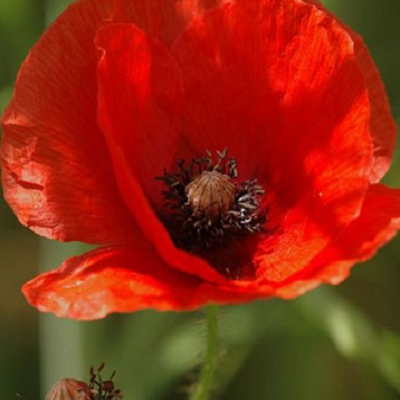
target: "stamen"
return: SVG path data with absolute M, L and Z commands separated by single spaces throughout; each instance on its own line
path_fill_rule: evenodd
M 211 261 L 215 256 L 204 254 L 222 248 L 229 247 L 233 241 L 242 239 L 248 235 L 263 231 L 266 220 L 266 211 L 261 208 L 260 203 L 264 191 L 255 179 L 238 182 L 238 173 L 236 159 L 228 156 L 227 148 L 221 152 L 217 151 L 217 160 L 214 164 L 210 151 L 203 157 L 193 159 L 187 167 L 184 160 L 177 163 L 177 172 L 171 172 L 164 171 L 164 176 L 155 178 L 165 183 L 166 188 L 163 192 L 164 200 L 164 206 L 171 211 L 168 216 L 164 216 L 164 220 L 176 245 Z

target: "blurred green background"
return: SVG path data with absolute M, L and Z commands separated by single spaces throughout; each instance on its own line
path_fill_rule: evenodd
M 301 400 L 383 400 L 400 399 L 400 317 L 399 313 L 400 283 L 400 241 L 397 237 L 390 245 L 381 250 L 373 260 L 355 268 L 350 279 L 338 287 L 323 287 L 291 302 L 277 300 L 227 307 L 221 310 L 221 357 L 216 398 L 234 400 L 294 399 Z M 123 391 L 127 400 L 177 400 L 186 398 L 185 392 L 196 375 L 205 339 L 201 313 L 158 313 L 149 311 L 128 315 L 115 315 L 101 321 L 85 323 L 58 319 L 50 315 L 41 315 L 27 304 L 20 293 L 21 284 L 42 270 L 55 267 L 67 256 L 84 250 L 80 244 L 61 244 L 40 239 L 20 226 L 2 199 L 0 205 L 0 398 L 6 400 L 15 399 L 18 392 L 30 400 L 43 399 L 54 380 L 68 376 L 87 380 L 90 366 L 106 362 L 105 378 L 116 368 L 116 383 Z M 400 118 L 400 0 L 325 0 L 325 5 L 363 36 L 380 70 L 389 94 L 394 115 Z M 10 99 L 13 84 L 19 65 L 45 28 L 71 1 L 59 0 L 0 0 L 0 112 Z M 386 181 L 393 186 L 400 186 L 400 149 Z

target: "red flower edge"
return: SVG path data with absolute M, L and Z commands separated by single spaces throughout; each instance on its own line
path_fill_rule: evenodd
M 275 296 L 292 298 L 324 282 L 335 284 L 346 278 L 355 263 L 369 258 L 400 229 L 400 191 L 377 184 L 390 165 L 396 131 L 379 75 L 361 39 L 315 2 L 266 0 L 229 2 L 211 5 L 208 12 L 193 1 L 102 1 L 84 0 L 72 5 L 41 38 L 24 63 L 18 77 L 14 97 L 3 117 L 2 174 L 5 196 L 21 222 L 42 235 L 59 240 L 76 240 L 99 244 L 101 248 L 66 261 L 58 270 L 47 272 L 27 283 L 22 290 L 30 303 L 42 310 L 77 319 L 100 318 L 112 312 L 128 312 L 150 307 L 162 310 L 189 310 L 210 302 L 228 304 Z M 272 234 L 252 236 L 221 256 L 227 262 L 256 266 L 254 279 L 231 280 L 218 272 L 205 261 L 176 247 L 157 214 L 162 207 L 161 189 L 153 179 L 183 156 L 188 158 L 227 147 L 237 159 L 243 179 L 257 179 L 266 188 L 265 203 L 269 205 L 268 222 L 277 228 Z

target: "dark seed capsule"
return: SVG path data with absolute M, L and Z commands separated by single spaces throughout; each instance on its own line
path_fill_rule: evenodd
M 236 187 L 231 181 L 231 179 L 228 175 L 215 171 L 203 171 L 202 174 L 186 186 L 185 190 L 189 204 L 195 214 L 199 214 L 203 213 L 208 216 L 211 222 L 215 222 L 219 216 L 230 210 L 235 201 Z

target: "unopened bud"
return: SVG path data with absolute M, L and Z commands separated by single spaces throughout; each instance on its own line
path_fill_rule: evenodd
M 60 380 L 55 383 L 47 395 L 45 400 L 90 400 L 92 399 L 90 387 L 84 382 L 78 381 L 74 379 L 70 378 L 66 378 Z

